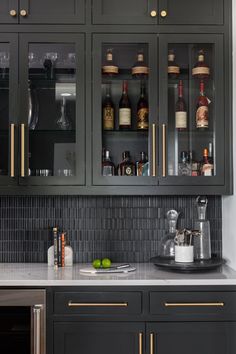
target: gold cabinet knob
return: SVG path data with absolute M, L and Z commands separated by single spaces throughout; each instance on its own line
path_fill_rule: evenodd
M 167 11 L 166 10 L 162 10 L 160 14 L 162 18 L 165 18 L 167 15 Z
M 27 11 L 23 9 L 20 11 L 20 15 L 23 17 L 26 17 L 27 15 Z
M 11 15 L 9 16 L 16 17 L 17 15 L 17 11 L 13 9 L 11 10 L 10 10 L 9 14 Z
M 157 16 L 157 11 L 155 10 L 153 10 L 150 12 L 150 16 L 154 18 L 155 17 Z

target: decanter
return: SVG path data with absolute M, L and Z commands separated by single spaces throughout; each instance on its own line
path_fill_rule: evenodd
M 166 258 L 174 258 L 175 254 L 175 238 L 177 229 L 176 229 L 179 213 L 175 210 L 169 210 L 166 215 L 167 216 L 168 226 L 168 231 L 161 241 L 161 247 L 160 256 Z

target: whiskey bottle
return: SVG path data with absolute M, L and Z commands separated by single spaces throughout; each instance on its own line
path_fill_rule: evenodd
M 180 73 L 180 68 L 177 64 L 175 60 L 175 55 L 174 50 L 169 50 L 168 57 L 168 74 L 169 78 L 170 78 L 174 79 L 178 77 Z
M 203 158 L 201 162 L 200 168 L 200 172 L 202 176 L 212 176 L 213 174 L 213 165 L 212 161 L 210 161 L 208 153 L 208 149 L 206 148 L 204 148 L 203 153 Z
M 111 96 L 110 90 L 110 86 L 109 84 L 106 88 L 106 94 L 105 98 L 103 102 L 103 108 L 102 112 L 103 120 L 103 130 L 114 130 L 115 126 L 115 118 L 114 105 Z
M 191 168 L 189 162 L 189 156 L 187 152 L 186 151 L 182 151 L 180 154 L 180 161 L 178 171 L 178 175 L 181 176 L 191 176 Z
M 207 129 L 209 125 L 209 105 L 210 101 L 209 100 L 206 96 L 204 92 L 204 83 L 202 80 L 200 83 L 200 95 L 198 99 L 197 105 L 196 116 L 196 125 L 197 129 Z
M 178 92 L 178 100 L 176 104 L 175 117 L 175 121 L 176 129 L 180 130 L 178 131 L 186 130 L 187 128 L 187 110 L 185 101 L 183 97 L 183 81 L 181 80 L 179 81 Z
M 144 82 L 142 82 L 141 85 L 141 91 L 139 100 L 137 106 L 137 129 L 140 130 L 147 130 L 149 126 L 149 110 L 148 101 L 146 97 L 146 92 Z
M 148 76 L 149 72 L 149 68 L 145 62 L 144 59 L 144 54 L 141 50 L 137 55 L 137 60 L 131 70 L 133 76 L 139 77 L 143 77 Z
M 131 129 L 131 106 L 130 101 L 128 95 L 128 83 L 127 81 L 123 81 L 123 86 L 122 95 L 119 104 L 119 129 L 122 130 L 127 130 Z
M 197 78 L 202 80 L 208 78 L 210 74 L 210 69 L 205 62 L 205 57 L 204 52 L 203 50 L 199 50 L 198 55 L 198 61 L 192 70 L 192 75 Z
M 102 67 L 102 72 L 104 75 L 113 76 L 118 74 L 119 73 L 119 69 L 117 65 L 115 63 L 113 58 L 113 54 L 112 49 L 107 49 L 105 61 Z
M 115 174 L 115 168 L 114 164 L 111 160 L 110 156 L 110 152 L 107 150 L 105 150 L 105 156 L 103 157 L 102 166 L 102 176 L 114 176 Z
M 140 160 L 136 162 L 136 172 L 137 176 L 149 176 L 149 163 L 145 152 L 140 152 Z
M 130 156 L 130 152 L 128 151 L 124 151 L 122 154 L 122 162 L 119 164 L 118 169 L 118 175 L 121 176 L 135 176 L 135 165 L 131 160 Z

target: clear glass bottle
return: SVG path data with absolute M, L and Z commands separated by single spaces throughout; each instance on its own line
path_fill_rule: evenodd
M 140 152 L 140 160 L 136 162 L 136 172 L 137 176 L 147 176 L 149 175 L 148 170 L 148 163 L 147 156 L 145 152 Z
M 206 260 L 211 258 L 211 246 L 210 227 L 210 223 L 206 218 L 206 212 L 208 201 L 208 199 L 204 196 L 198 196 L 196 199 L 197 210 L 198 218 L 194 223 L 194 228 L 200 232 L 199 236 L 194 237 L 194 258 L 197 260 Z
M 161 241 L 161 245 L 160 256 L 164 258 L 174 259 L 175 253 L 175 241 L 174 241 L 176 234 L 177 229 L 176 229 L 179 213 L 175 210 L 169 210 L 166 215 L 167 216 L 168 226 L 168 231 Z
M 182 151 L 180 154 L 180 161 L 178 171 L 178 175 L 181 176 L 191 176 L 191 166 L 189 160 L 189 155 L 186 151 Z
M 102 176 L 114 176 L 115 174 L 115 168 L 114 164 L 111 160 L 110 153 L 108 150 L 105 150 L 105 151 L 102 164 Z

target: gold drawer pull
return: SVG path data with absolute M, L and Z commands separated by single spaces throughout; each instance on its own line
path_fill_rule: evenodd
M 139 354 L 142 354 L 143 352 L 143 333 L 140 332 L 139 335 Z
M 152 333 L 150 333 L 150 354 L 154 354 L 154 334 Z
M 68 304 L 69 307 L 128 307 L 128 302 L 120 303 L 75 303 L 71 301 L 69 301 Z
M 152 161 L 153 159 L 152 164 L 152 177 L 156 177 L 156 124 L 152 124 Z
M 206 303 L 170 303 L 166 302 L 165 305 L 165 307 L 223 307 L 225 306 L 224 302 L 220 302 Z
M 15 176 L 15 126 L 16 125 L 12 124 L 10 126 L 10 134 L 11 138 L 10 143 L 11 148 L 10 151 L 10 174 L 11 178 L 14 178 Z

